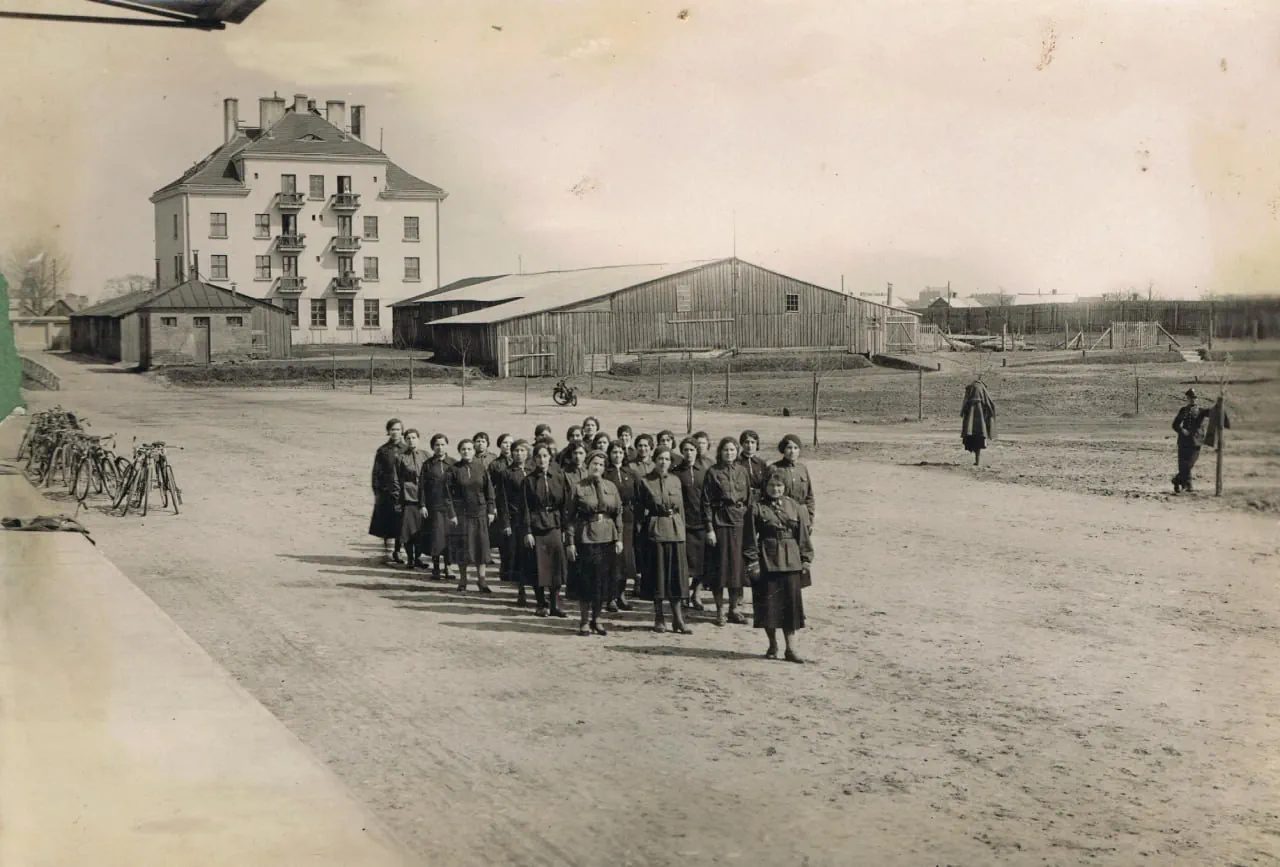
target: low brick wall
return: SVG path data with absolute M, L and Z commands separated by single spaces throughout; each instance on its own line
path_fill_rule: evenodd
M 56 374 L 33 359 L 25 355 L 19 355 L 23 377 L 31 380 L 50 390 L 60 390 L 60 379 Z

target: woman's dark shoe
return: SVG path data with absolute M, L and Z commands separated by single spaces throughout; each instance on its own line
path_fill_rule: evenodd
M 775 645 L 767 649 L 764 655 L 764 659 L 776 660 L 778 653 L 778 649 Z
M 747 623 L 746 617 L 737 611 L 733 611 L 728 614 L 727 619 L 729 623 L 738 624 L 743 624 Z
M 702 611 L 706 608 L 696 595 L 694 595 L 689 597 L 687 605 L 691 610 Z
M 479 592 L 487 594 L 491 594 L 495 591 L 487 584 L 479 585 Z
M 576 633 L 580 636 L 589 636 L 591 633 L 591 631 L 586 624 L 581 624 Z
M 616 601 L 615 605 L 617 610 L 625 611 L 629 611 L 633 609 L 633 606 L 620 596 Z
M 535 611 L 535 616 L 540 617 L 547 617 L 549 613 L 547 607 L 539 606 Z
M 550 616 L 561 618 L 567 618 L 568 614 L 564 611 L 559 609 L 551 609 Z
M 466 592 L 468 588 L 466 583 L 461 583 L 457 585 L 456 590 L 459 592 Z
M 656 633 L 665 633 L 667 629 L 665 622 L 659 621 L 660 622 L 655 622 L 650 630 Z
M 688 635 L 692 634 L 693 630 L 686 624 L 681 624 L 678 626 L 673 627 L 673 631 L 681 634 Z
M 519 597 L 515 603 L 517 607 L 525 608 L 529 606 L 528 598 L 524 597 Z
M 620 609 L 616 601 L 612 600 L 606 604 L 605 610 L 610 613 L 615 613 Z
M 806 661 L 798 655 L 795 651 L 789 649 L 784 652 L 784 657 L 786 661 L 794 663 L 803 663 Z
M 397 563 L 401 563 L 405 562 L 401 555 L 398 553 L 393 553 L 392 557 L 393 561 Z
M 596 622 L 591 622 L 590 627 L 591 631 L 601 636 L 607 636 L 607 630 Z
M 717 612 L 714 619 L 714 625 L 718 627 L 723 627 L 725 624 L 725 618 L 723 612 Z

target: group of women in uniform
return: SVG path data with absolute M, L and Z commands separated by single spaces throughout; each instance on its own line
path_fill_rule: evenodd
M 559 449 L 548 425 L 538 425 L 530 441 L 500 434 L 493 454 L 485 432 L 459 442 L 452 457 L 447 436 L 437 432 L 421 450 L 419 433 L 394 418 L 386 423 L 388 439 L 377 451 L 373 469 L 374 510 L 369 533 L 383 539 L 386 561 L 426 569 L 438 580 L 449 580 L 449 566 L 456 565 L 459 592 L 468 589 L 468 567 L 474 567 L 480 593 L 492 593 L 486 574 L 493 547 L 498 550 L 499 579 L 518 586 L 517 606 L 528 606 L 528 588 L 534 592 L 535 616 L 566 618 L 561 594 L 579 601 L 579 635 L 608 634 L 602 613 L 633 609 L 628 597 L 653 602 L 653 631 L 672 632 L 690 635 L 685 609 L 706 610 L 699 591 L 711 591 L 715 626 L 748 622 L 741 611 L 747 587 L 752 591 L 752 620 L 768 637 L 767 659 L 778 657 L 777 631 L 782 631 L 787 661 L 803 662 L 794 645 L 794 632 L 804 626 L 802 588 L 809 586 L 815 497 L 798 438 L 789 434 L 778 443 L 779 458 L 770 463 L 759 453 L 760 437 L 752 430 L 721 439 L 712 452 L 710 437 L 702 431 L 678 442 L 672 431 L 637 435 L 625 424 L 610 438 L 593 416 L 566 431 L 567 444 Z

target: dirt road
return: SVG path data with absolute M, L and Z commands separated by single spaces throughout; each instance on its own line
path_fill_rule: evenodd
M 799 634 L 809 666 L 763 661 L 758 631 L 695 622 L 693 636 L 653 635 L 645 611 L 617 617 L 607 638 L 586 638 L 512 607 L 509 588 L 487 599 L 378 565 L 367 535 L 369 463 L 388 415 L 453 436 L 570 421 L 550 405 L 522 417 L 512 394 L 475 391 L 462 411 L 451 387 L 422 388 L 416 401 L 348 393 L 166 389 L 146 378 L 60 362 L 67 390 L 29 395 L 35 408 L 58 401 L 90 415 L 94 430 L 182 444 L 175 461 L 187 501 L 182 516 L 85 519 L 111 559 L 293 731 L 430 864 L 470 865 L 1265 864 L 1280 861 L 1280 700 L 1276 677 L 1280 538 L 1270 517 L 1199 509 L 1183 501 L 1137 500 L 978 481 L 970 473 L 843 459 L 812 461 L 818 505 L 814 586 L 806 598 L 811 628 Z M 652 428 L 683 425 L 679 409 L 585 401 L 577 410 Z M 699 426 L 736 434 L 743 418 L 702 414 Z M 783 432 L 774 418 L 759 425 L 767 439 Z M 839 435 L 874 436 L 865 424 Z

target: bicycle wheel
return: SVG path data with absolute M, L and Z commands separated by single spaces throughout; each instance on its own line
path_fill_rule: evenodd
M 170 463 L 165 460 L 163 471 L 165 479 L 165 484 L 175 502 L 175 513 L 177 510 L 177 506 L 182 504 L 181 490 L 177 485 L 175 476 Z
M 82 503 L 86 500 L 92 487 L 94 467 L 90 458 L 86 457 L 79 464 L 73 472 L 69 491 Z
M 99 472 L 103 485 L 103 492 L 110 498 L 114 498 L 121 480 L 116 463 L 109 454 L 99 458 Z
M 122 516 L 127 510 L 128 499 L 135 481 L 135 471 L 131 464 L 123 478 L 112 503 L 112 510 L 123 509 Z
M 143 477 L 141 488 L 141 508 L 140 513 L 143 518 L 147 515 L 151 485 L 151 462 L 149 461 L 142 471 Z

